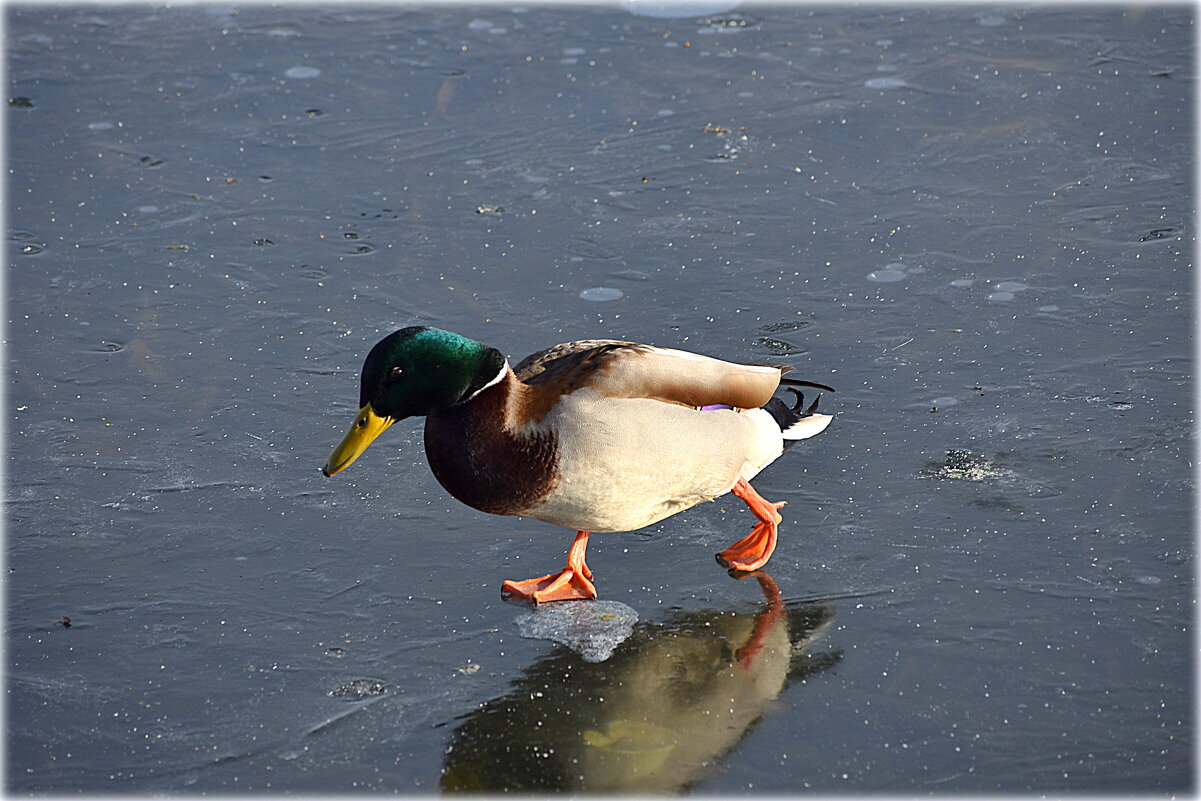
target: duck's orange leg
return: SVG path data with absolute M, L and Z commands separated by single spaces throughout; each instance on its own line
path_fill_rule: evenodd
M 739 479 L 732 489 L 733 493 L 745 502 L 760 522 L 747 536 L 734 543 L 716 556 L 723 565 L 736 570 L 745 571 L 755 571 L 766 563 L 776 548 L 778 524 L 783 520 L 777 510 L 787 502 L 769 502 L 763 498 L 743 479 Z
M 566 567 L 558 573 L 522 581 L 506 580 L 502 586 L 502 596 L 510 596 L 536 604 L 544 602 L 581 599 L 595 599 L 597 595 L 596 589 L 591 581 L 592 573 L 585 562 L 586 548 L 590 532 L 579 531 L 569 551 Z

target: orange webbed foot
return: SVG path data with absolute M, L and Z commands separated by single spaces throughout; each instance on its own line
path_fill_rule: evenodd
M 593 574 L 584 561 L 589 532 L 580 531 L 570 549 L 566 566 L 562 571 L 537 578 L 521 581 L 506 580 L 502 586 L 502 596 L 508 596 L 535 604 L 554 601 L 589 599 L 597 599 L 597 592 L 591 580 Z
M 760 521 L 749 534 L 718 554 L 717 558 L 720 563 L 729 568 L 741 571 L 754 571 L 766 564 L 776 548 L 778 525 L 783 519 L 777 510 L 784 506 L 786 502 L 770 502 L 761 497 L 745 480 L 740 479 L 732 489 L 733 493 L 744 501 Z
M 582 599 L 591 600 L 597 597 L 595 586 L 583 575 L 571 570 L 565 569 L 559 573 L 522 581 L 506 580 L 502 586 L 502 595 L 536 604 L 545 602 Z
M 755 571 L 767 563 L 775 549 L 777 540 L 777 527 L 775 523 L 768 521 L 759 524 L 744 538 L 717 554 L 718 561 L 726 567 L 741 571 Z

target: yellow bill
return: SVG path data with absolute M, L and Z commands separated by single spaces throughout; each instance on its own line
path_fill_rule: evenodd
M 331 453 L 322 469 L 325 476 L 331 476 L 341 471 L 355 461 L 376 438 L 394 422 L 394 418 L 377 415 L 369 403 L 360 409 L 346 435 Z

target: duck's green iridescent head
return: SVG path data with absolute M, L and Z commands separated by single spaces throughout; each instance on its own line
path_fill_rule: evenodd
M 372 441 L 397 420 L 413 416 L 424 416 L 466 399 L 497 377 L 505 364 L 504 356 L 498 351 L 472 339 L 451 332 L 429 327 L 408 327 L 390 334 L 375 345 L 366 358 L 361 375 L 360 410 L 342 442 L 332 452 L 322 471 L 329 477 L 350 465 Z

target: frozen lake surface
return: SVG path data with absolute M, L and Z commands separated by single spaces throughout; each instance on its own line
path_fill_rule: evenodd
M 1190 6 L 657 7 L 632 1 L 625 7 L 461 6 L 9 6 L 7 10 L 7 790 L 12 793 L 426 792 L 543 789 L 765 793 L 1190 792 L 1194 767 L 1193 163 L 1194 11 Z M 734 582 L 711 556 L 750 529 L 752 516 L 730 495 L 637 532 L 596 536 L 588 558 L 609 611 L 585 620 L 531 620 L 529 608 L 499 599 L 500 582 L 558 568 L 572 534 L 533 520 L 485 516 L 451 500 L 426 467 L 419 420 L 397 424 L 347 472 L 327 480 L 317 470 L 356 412 L 362 356 L 383 334 L 410 324 L 438 325 L 492 344 L 513 358 L 574 338 L 627 338 L 739 361 L 781 361 L 838 390 L 821 401 L 837 417 L 825 433 L 792 449 L 755 481 L 764 497 L 787 501 L 778 550 L 762 576 Z

